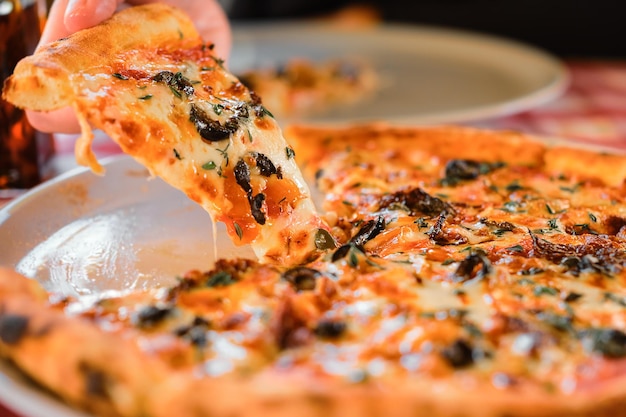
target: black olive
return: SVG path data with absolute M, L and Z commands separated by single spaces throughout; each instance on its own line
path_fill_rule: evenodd
M 471 180 L 477 178 L 478 176 L 486 174 L 496 169 L 503 167 L 505 163 L 499 162 L 491 163 L 471 160 L 455 159 L 449 161 L 446 165 L 444 183 L 451 185 L 455 184 L 461 180 Z
M 270 159 L 265 155 L 261 153 L 256 153 L 255 156 L 257 166 L 259 169 L 262 176 L 268 177 L 274 174 L 278 174 L 279 172 L 276 167 Z
M 184 92 L 188 96 L 192 96 L 195 92 L 192 84 L 187 78 L 183 76 L 181 72 L 173 73 L 169 71 L 162 71 L 155 75 L 152 79 L 157 82 L 163 82 L 173 89 L 179 92 Z
M 491 270 L 491 265 L 488 259 L 484 256 L 474 253 L 469 255 L 463 260 L 459 264 L 454 274 L 454 282 L 465 282 L 474 278 L 481 279 L 488 275 Z
M 251 195 L 252 189 L 250 182 L 250 171 L 248 166 L 244 160 L 240 159 L 236 164 L 234 168 L 234 173 L 237 184 L 245 191 L 247 195 Z
M 27 330 L 29 322 L 29 318 L 25 316 L 13 314 L 5 314 L 0 317 L 0 341 L 8 345 L 12 345 L 18 343 L 25 334 Z
M 168 307 L 160 307 L 151 305 L 143 308 L 139 310 L 135 317 L 138 325 L 147 327 L 155 325 L 166 318 L 172 311 L 172 308 Z
M 442 356 L 453 368 L 460 368 L 468 366 L 474 362 L 473 355 L 473 350 L 469 343 L 462 339 L 457 339 L 451 344 L 440 351 Z
M 385 222 L 382 216 L 374 220 L 369 220 L 361 227 L 357 233 L 350 241 L 358 247 L 362 247 L 364 244 L 378 235 L 384 230 L 385 226 Z
M 265 200 L 265 195 L 262 193 L 260 193 L 249 199 L 251 209 L 251 213 L 256 222 L 261 225 L 264 225 L 266 221 L 266 217 L 262 210 L 262 207 Z
M 324 338 L 331 339 L 335 339 L 342 335 L 346 331 L 347 327 L 346 323 L 342 321 L 326 319 L 321 319 L 318 323 L 314 331 L 317 336 Z
M 413 216 L 421 213 L 432 217 L 437 216 L 442 213 L 454 213 L 453 209 L 449 204 L 438 198 L 430 195 L 420 188 L 415 188 L 407 191 L 399 191 L 393 194 L 383 195 L 379 203 L 380 210 L 386 208 L 394 204 L 399 204 L 407 208 Z
M 304 266 L 297 266 L 286 271 L 282 274 L 282 278 L 289 282 L 297 291 L 301 291 L 314 290 L 316 285 L 316 280 L 323 275 L 320 271 Z
M 227 139 L 229 138 L 231 134 L 235 133 L 239 127 L 238 119 L 234 118 L 230 118 L 222 125 L 219 121 L 211 119 L 203 110 L 193 103 L 190 106 L 190 115 L 189 119 L 195 126 L 202 139 L 210 143 Z

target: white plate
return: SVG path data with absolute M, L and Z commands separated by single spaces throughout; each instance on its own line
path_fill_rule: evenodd
M 192 268 L 205 270 L 211 267 L 217 254 L 221 259 L 237 256 L 254 257 L 248 248 L 235 247 L 227 237 L 223 225 L 218 225 L 215 241 L 210 216 L 182 194 L 159 179 L 150 179 L 146 170 L 129 157 L 120 156 L 103 161 L 107 171 L 105 176 L 98 176 L 85 169 L 79 168 L 35 188 L 0 210 L 0 265 L 12 268 L 66 294 L 93 297 L 103 293 L 170 283 L 179 275 Z M 73 410 L 29 382 L 5 362 L 0 361 L 0 402 L 26 417 L 84 417 L 85 414 Z
M 338 123 L 353 121 L 382 120 L 404 123 L 445 123 L 475 121 L 511 114 L 538 106 L 553 99 L 562 93 L 568 82 L 567 72 L 561 62 L 554 57 L 538 49 L 512 41 L 475 33 L 434 27 L 394 25 L 390 24 L 355 30 L 348 30 L 321 24 L 297 22 L 252 24 L 234 23 L 233 28 L 233 48 L 229 64 L 230 69 L 237 73 L 247 69 L 267 66 L 274 67 L 296 56 L 318 60 L 357 57 L 371 64 L 382 79 L 382 88 L 374 98 L 363 103 L 307 119 L 306 122 Z

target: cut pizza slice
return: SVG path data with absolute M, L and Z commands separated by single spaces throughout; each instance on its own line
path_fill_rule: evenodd
M 98 172 L 103 171 L 91 150 L 92 128 L 101 129 L 152 173 L 183 192 L 209 212 L 215 221 L 225 222 L 230 237 L 238 244 L 250 244 L 261 260 L 274 263 L 295 264 L 314 257 L 319 249 L 334 245 L 315 209 L 309 191 L 296 165 L 292 148 L 288 145 L 271 113 L 263 106 L 260 99 L 224 68 L 224 62 L 212 54 L 212 45 L 203 42 L 187 16 L 175 8 L 158 3 L 126 9 L 100 25 L 81 31 L 43 47 L 17 65 L 13 76 L 7 80 L 3 94 L 5 98 L 20 107 L 38 111 L 49 111 L 69 106 L 74 108 L 82 128 L 76 151 L 78 161 Z

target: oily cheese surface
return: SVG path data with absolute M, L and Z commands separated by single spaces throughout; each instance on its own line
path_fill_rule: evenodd
M 626 207 L 624 186 L 614 173 L 623 157 L 582 151 L 578 156 L 604 167 L 616 164 L 611 170 L 578 170 L 574 164 L 548 162 L 555 148 L 519 134 L 450 127 L 396 127 L 384 125 L 361 125 L 346 128 L 290 127 L 285 132 L 303 170 L 317 186 L 333 240 L 317 258 L 296 266 L 242 260 L 218 261 L 212 271 L 190 271 L 180 276 L 176 286 L 105 297 L 93 303 L 46 294 L 36 283 L 5 270 L 0 276 L 0 351 L 37 380 L 73 404 L 103 415 L 141 416 L 248 415 L 321 415 L 540 416 L 622 416 L 626 401 Z

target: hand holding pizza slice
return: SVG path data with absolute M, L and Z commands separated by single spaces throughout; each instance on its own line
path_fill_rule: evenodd
M 251 244 L 260 259 L 270 262 L 291 264 L 303 262 L 316 254 L 318 247 L 333 244 L 314 208 L 308 189 L 295 163 L 293 151 L 286 142 L 273 116 L 262 104 L 260 98 L 250 91 L 224 68 L 222 60 L 213 54 L 213 45 L 203 42 L 188 17 L 176 8 L 160 4 L 153 4 L 124 10 L 102 24 L 51 43 L 21 62 L 5 85 L 4 96 L 18 106 L 38 111 L 50 111 L 69 106 L 75 109 L 83 132 L 75 148 L 78 161 L 98 172 L 103 171 L 91 150 L 92 127 L 101 129 L 154 174 L 185 193 L 209 212 L 215 221 L 224 221 L 232 239 L 239 244 Z

